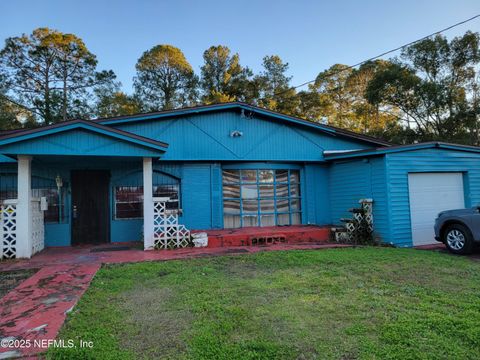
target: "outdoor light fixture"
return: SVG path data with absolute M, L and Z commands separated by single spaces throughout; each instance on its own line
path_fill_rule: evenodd
M 238 130 L 234 130 L 230 132 L 230 137 L 239 137 L 243 136 L 243 132 Z
M 63 181 L 61 177 L 59 176 L 61 175 L 57 175 L 55 179 L 56 184 L 59 191 L 63 186 Z

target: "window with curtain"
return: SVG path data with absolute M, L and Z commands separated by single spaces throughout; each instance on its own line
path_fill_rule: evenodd
M 115 206 L 115 219 L 128 219 L 143 218 L 143 186 L 117 186 L 114 188 Z M 166 205 L 168 210 L 180 210 L 180 184 L 162 184 L 153 186 L 153 197 L 169 197 L 170 199 Z
M 300 178 L 299 171 L 286 169 L 280 170 L 265 169 L 261 170 L 223 170 L 223 177 L 224 228 L 234 228 L 256 226 L 276 226 L 301 224 L 301 207 Z
M 141 218 L 143 215 L 143 186 L 116 186 L 115 189 L 115 219 L 128 219 Z

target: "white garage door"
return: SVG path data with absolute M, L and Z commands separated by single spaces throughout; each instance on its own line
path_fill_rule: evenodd
M 414 246 L 437 243 L 434 239 L 434 221 L 439 212 L 446 210 L 465 208 L 464 198 L 463 177 L 462 173 L 416 173 L 408 175 L 409 187 L 410 214 L 411 218 L 412 240 Z

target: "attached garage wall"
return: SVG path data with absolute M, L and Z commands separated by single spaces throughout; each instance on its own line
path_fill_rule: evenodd
M 389 154 L 385 155 L 387 172 L 387 184 L 390 203 L 388 207 L 391 229 L 391 235 L 387 241 L 399 246 L 407 247 L 413 245 L 412 238 L 410 210 L 408 180 L 408 173 L 431 172 L 460 172 L 464 174 L 463 181 L 465 192 L 465 206 L 469 207 L 480 203 L 480 154 L 455 150 L 435 149 L 424 149 L 422 150 L 408 151 Z
M 386 170 L 384 157 L 377 157 L 373 158 L 369 158 L 346 161 L 339 161 L 331 164 L 329 177 L 330 199 L 330 204 L 332 216 L 332 223 L 337 225 L 341 224 L 340 218 L 351 218 L 352 216 L 348 209 L 359 206 L 358 201 L 363 198 L 371 198 L 374 200 L 373 207 L 375 234 L 381 241 L 388 242 L 389 236 L 389 229 L 387 211 L 387 203 Z

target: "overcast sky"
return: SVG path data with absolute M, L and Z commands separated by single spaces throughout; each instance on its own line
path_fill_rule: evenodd
M 480 0 L 462 0 L 352 1 L 306 1 L 302 0 L 240 1 L 198 1 L 174 0 L 170 1 L 130 0 L 107 1 L 99 0 L 58 1 L 54 0 L 0 0 L 0 39 L 2 46 L 5 38 L 31 32 L 36 27 L 48 27 L 76 34 L 83 39 L 90 50 L 97 55 L 100 69 L 112 69 L 123 84 L 125 91 L 130 92 L 135 63 L 142 52 L 158 44 L 169 44 L 179 47 L 197 72 L 202 64 L 202 52 L 211 45 L 225 44 L 240 55 L 241 63 L 258 72 L 263 56 L 276 54 L 289 63 L 294 85 L 316 78 L 318 73 L 335 63 L 352 64 L 383 52 L 480 13 Z M 472 22 L 447 32 L 449 38 L 469 30 L 480 32 L 480 18 Z

